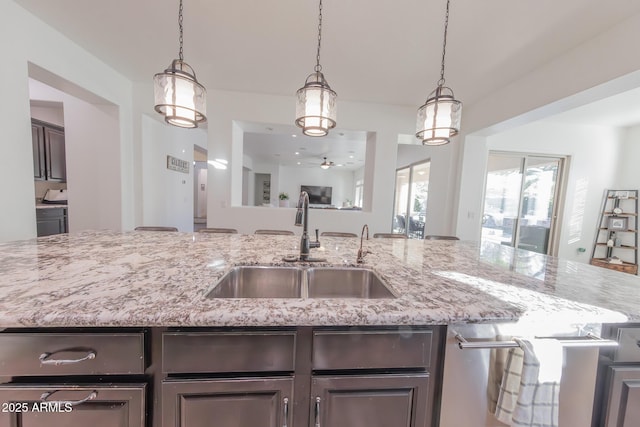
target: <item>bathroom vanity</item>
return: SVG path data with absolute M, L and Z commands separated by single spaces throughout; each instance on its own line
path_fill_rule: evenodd
M 463 371 L 454 369 L 455 357 L 464 359 L 471 353 L 451 347 L 452 331 L 476 325 L 514 325 L 530 334 L 583 336 L 588 332 L 603 332 L 602 325 L 640 322 L 640 301 L 637 278 L 587 265 L 579 265 L 512 248 L 467 242 L 378 239 L 362 242 L 369 252 L 361 266 L 356 261 L 361 239 L 325 237 L 311 254 L 326 261 L 314 263 L 282 261 L 299 250 L 299 236 L 215 235 L 201 233 L 103 232 L 51 236 L 27 241 L 0 244 L 0 404 L 8 404 L 0 416 L 0 425 L 49 426 L 77 424 L 119 426 L 203 426 L 212 423 L 254 426 L 449 426 L 447 411 L 462 399 L 449 384 Z M 291 268 L 300 292 L 284 295 L 218 293 L 218 286 L 240 289 L 228 276 L 238 267 Z M 334 293 L 353 279 L 331 273 L 330 280 L 316 274 L 322 270 L 369 270 L 390 292 Z M 333 284 L 331 293 L 311 291 L 318 283 Z M 33 411 L 34 403 L 52 409 L 49 413 Z M 483 334 L 468 339 L 493 338 Z

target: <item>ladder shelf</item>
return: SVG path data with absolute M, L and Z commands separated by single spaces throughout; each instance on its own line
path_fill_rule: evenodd
M 632 274 L 638 274 L 638 190 L 606 190 L 597 227 L 593 247 L 590 264 Z

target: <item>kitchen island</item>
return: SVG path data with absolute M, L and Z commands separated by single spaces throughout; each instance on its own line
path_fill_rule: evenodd
M 324 237 L 312 254 L 327 261 L 310 263 L 289 263 L 282 258 L 299 253 L 299 236 L 223 235 L 192 233 L 98 231 L 54 236 L 0 245 L 0 369 L 0 401 L 30 401 L 57 393 L 61 401 L 79 402 L 85 407 L 119 401 L 95 416 L 118 420 L 109 425 L 189 427 L 225 413 L 235 425 L 239 414 L 252 414 L 237 425 L 312 425 L 321 419 L 325 425 L 362 425 L 345 419 L 352 416 L 369 426 L 384 425 L 430 426 L 479 425 L 473 416 L 470 424 L 446 417 L 459 412 L 461 394 L 446 383 L 463 372 L 455 360 L 481 359 L 485 370 L 489 355 L 456 350 L 451 330 L 472 331 L 474 325 L 492 329 L 499 325 L 515 325 L 536 335 L 556 334 L 585 335 L 586 327 L 640 321 L 640 296 L 637 277 L 497 245 L 455 241 L 427 241 L 388 239 L 365 240 L 362 247 L 369 252 L 361 265 L 355 262 L 361 239 Z M 373 269 L 391 289 L 396 298 L 209 298 L 205 297 L 229 270 L 237 266 L 323 266 Z M 469 389 L 469 377 L 463 377 L 462 389 L 476 401 L 484 390 Z M 0 413 L 0 427 L 17 421 Z M 575 405 L 592 404 L 593 392 Z M 375 415 L 379 407 L 386 416 Z
M 299 236 L 215 235 L 199 233 L 125 232 L 100 231 L 51 236 L 45 238 L 0 244 L 0 327 L 159 326 L 266 326 L 359 325 L 442 325 L 454 323 L 505 322 L 530 319 L 556 321 L 560 319 L 584 323 L 613 323 L 640 321 L 640 280 L 636 277 L 579 263 L 565 261 L 499 245 L 466 242 L 378 239 L 364 240 L 363 247 L 370 251 L 362 265 L 355 264 L 360 238 L 323 238 L 321 248 L 312 252 L 328 261 L 312 265 L 372 267 L 386 282 L 399 298 L 374 300 L 350 299 L 209 299 L 204 297 L 228 269 L 237 265 L 289 265 L 282 257 L 298 254 Z

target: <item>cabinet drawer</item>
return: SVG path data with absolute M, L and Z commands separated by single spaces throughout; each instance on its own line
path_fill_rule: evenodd
M 145 369 L 143 332 L 138 333 L 99 334 L 33 333 L 0 333 L 0 376 L 40 376 L 65 375 L 143 374 Z
M 146 384 L 140 383 L 132 384 L 115 384 L 56 385 L 50 384 L 14 384 L 0 385 L 0 402 L 4 405 L 0 412 L 0 426 L 22 426 L 26 427 L 45 426 L 51 427 L 60 426 L 80 426 L 145 427 L 145 406 Z
M 640 362 L 640 328 L 618 328 L 618 341 L 619 345 L 614 358 L 615 362 Z
M 408 368 L 424 368 L 429 367 L 432 341 L 432 331 L 423 329 L 414 329 L 406 331 L 390 330 L 349 330 L 345 331 L 325 330 L 313 331 L 312 368 L 318 370 L 351 369 Z
M 189 373 L 290 371 L 294 371 L 295 331 L 269 331 L 255 332 L 192 332 L 168 332 L 163 334 L 162 352 L 163 356 L 163 373 Z
M 37 219 L 46 219 L 51 218 L 62 217 L 66 215 L 67 208 L 42 208 L 36 209 L 36 215 Z

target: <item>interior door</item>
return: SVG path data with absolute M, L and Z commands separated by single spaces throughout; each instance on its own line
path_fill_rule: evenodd
M 510 153 L 494 153 L 489 154 L 482 221 L 482 240 L 498 243 L 544 254 L 553 254 L 551 245 L 558 207 L 558 197 L 564 159 L 559 157 Z

